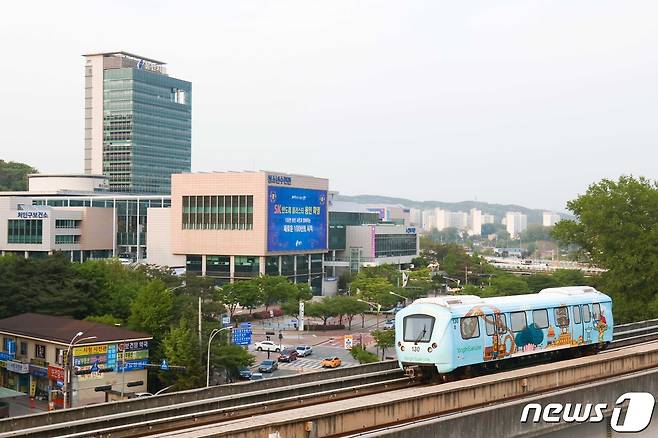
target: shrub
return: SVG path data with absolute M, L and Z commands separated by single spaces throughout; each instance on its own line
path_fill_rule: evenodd
M 350 353 L 360 364 L 378 362 L 378 358 L 377 355 L 368 351 L 364 348 L 357 345 L 351 349 Z

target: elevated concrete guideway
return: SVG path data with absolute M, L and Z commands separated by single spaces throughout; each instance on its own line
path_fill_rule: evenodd
M 450 383 L 405 389 L 262 415 L 246 419 L 238 419 L 209 426 L 197 427 L 155 436 L 192 437 L 260 437 L 277 433 L 282 437 L 296 436 L 303 437 L 348 436 L 371 430 L 375 431 L 418 420 L 433 419 L 472 409 L 482 409 L 480 413 L 492 412 L 485 422 L 490 427 L 501 420 L 494 408 L 529 397 L 544 397 L 549 400 L 559 395 L 566 397 L 571 393 L 576 394 L 575 386 L 590 390 L 591 401 L 599 403 L 596 388 L 610 388 L 600 398 L 622 395 L 629 388 L 646 391 L 658 381 L 658 343 L 654 342 L 592 356 L 558 362 Z M 482 436 L 536 436 L 537 425 L 520 425 L 500 433 L 487 433 Z M 514 418 L 520 419 L 522 403 L 509 406 L 508 421 L 499 427 L 510 427 Z M 468 436 L 478 436 L 474 418 L 462 420 Z M 600 402 L 610 402 L 605 398 Z

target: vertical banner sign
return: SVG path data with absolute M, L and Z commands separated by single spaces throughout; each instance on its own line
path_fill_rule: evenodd
M 304 331 L 304 302 L 302 301 L 300 301 L 299 306 L 299 319 L 298 330 L 300 331 Z
M 35 378 L 32 378 L 30 384 L 30 397 L 34 398 L 36 393 L 37 382 Z
M 374 262 L 376 251 L 376 229 L 374 225 L 372 225 L 371 228 L 371 254 L 370 256 L 373 260 Z

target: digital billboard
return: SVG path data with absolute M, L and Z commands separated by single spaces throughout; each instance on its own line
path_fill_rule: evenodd
M 268 186 L 268 252 L 285 251 L 323 250 L 327 248 L 327 190 L 320 190 L 273 186 Z

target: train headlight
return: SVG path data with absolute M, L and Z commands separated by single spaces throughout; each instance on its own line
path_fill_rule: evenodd
M 435 349 L 437 348 L 437 344 L 436 343 L 432 343 L 431 347 L 433 348 L 431 349 Z
M 431 348 L 433 347 L 428 347 L 427 351 L 430 353 L 431 353 L 433 349 Z
M 401 341 L 398 341 L 397 345 L 400 347 L 401 345 L 402 347 Z
M 405 349 L 405 347 L 404 346 L 400 346 L 401 351 L 404 351 Z

